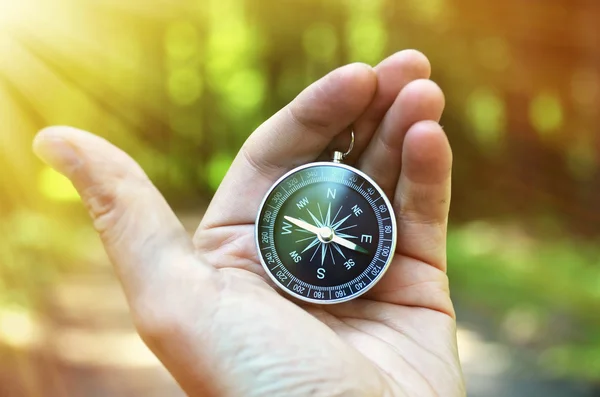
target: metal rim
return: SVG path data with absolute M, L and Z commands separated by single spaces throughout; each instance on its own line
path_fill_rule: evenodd
M 273 282 L 282 290 L 286 293 L 302 301 L 312 303 L 325 305 L 341 303 L 355 299 L 363 295 L 376 285 L 386 273 L 395 255 L 397 240 L 397 223 L 394 209 L 387 196 L 375 181 L 365 173 L 347 164 L 328 162 L 325 161 L 309 163 L 295 168 L 287 172 L 276 181 L 269 189 L 261 202 L 255 221 L 255 243 L 259 259 L 266 273 Z M 271 272 L 263 258 L 258 237 L 260 217 L 268 197 L 277 186 L 290 175 L 305 169 L 320 166 L 326 166 L 339 167 L 356 173 L 367 180 L 380 194 L 390 211 L 390 218 L 392 225 L 393 238 L 390 250 L 390 254 L 382 270 L 366 288 L 347 297 L 337 299 L 325 300 L 320 300 L 308 298 L 298 294 L 286 288 Z

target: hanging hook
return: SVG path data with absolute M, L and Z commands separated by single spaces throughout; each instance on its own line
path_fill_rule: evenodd
M 350 145 L 348 149 L 345 153 L 337 151 L 334 152 L 333 157 L 333 162 L 338 163 L 340 163 L 350 154 L 354 147 L 355 139 L 355 135 L 353 130 L 351 130 L 351 140 Z

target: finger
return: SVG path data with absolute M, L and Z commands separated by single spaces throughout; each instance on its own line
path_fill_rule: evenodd
M 442 312 L 454 318 L 454 310 L 450 299 L 448 281 L 446 273 L 446 228 L 450 199 L 450 174 L 452 155 L 448 141 L 441 127 L 434 121 L 421 121 L 410 128 L 406 135 L 404 144 L 402 172 L 394 201 L 398 230 L 396 253 L 392 264 L 382 279 L 367 295 L 371 299 L 406 306 L 421 307 Z
M 363 113 L 373 97 L 376 87 L 376 76 L 371 67 L 363 64 L 351 64 L 338 69 L 311 85 L 289 104 L 256 130 L 248 139 L 238 154 L 214 197 L 199 229 L 236 224 L 253 223 L 261 200 L 268 189 L 282 174 L 296 166 L 314 161 L 337 134 L 351 124 Z
M 35 139 L 33 147 L 39 157 L 71 180 L 80 195 L 92 218 L 110 258 L 115 266 L 129 299 L 142 293 L 146 286 L 161 284 L 153 281 L 163 279 L 177 264 L 186 265 L 193 252 L 190 238 L 162 196 L 152 184 L 139 166 L 127 155 L 103 139 L 86 132 L 67 127 L 53 127 L 41 131 Z
M 429 80 L 416 80 L 411 82 L 402 90 L 385 116 L 378 130 L 361 157 L 357 163 L 358 167 L 373 178 L 382 188 L 387 195 L 391 198 L 397 184 L 401 168 L 404 138 L 408 129 L 414 124 L 422 120 L 429 120 L 438 121 L 441 117 L 445 103 L 442 91 L 435 83 Z
M 428 58 L 420 52 L 415 50 L 403 50 L 392 55 L 378 64 L 374 69 L 377 76 L 377 91 L 372 101 L 365 112 L 353 125 L 355 133 L 355 147 L 345 161 L 349 164 L 354 164 L 366 148 L 386 113 L 400 92 L 409 82 L 419 79 L 429 79 L 431 71 L 431 67 Z M 329 147 L 325 155 L 329 155 L 332 150 L 341 150 L 349 146 L 349 134 L 340 134 Z
M 402 171 L 395 195 L 394 203 L 398 224 L 397 253 L 425 262 L 441 270 L 446 270 L 446 230 L 450 201 L 452 155 L 450 145 L 444 132 L 437 122 L 423 121 L 412 126 L 406 135 L 404 141 Z

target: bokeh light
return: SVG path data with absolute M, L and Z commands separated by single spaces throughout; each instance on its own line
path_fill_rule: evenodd
M 102 247 L 70 182 L 34 157 L 30 145 L 36 130 L 51 124 L 71 125 L 97 133 L 124 149 L 138 161 L 192 232 L 243 142 L 255 128 L 296 96 L 304 87 L 333 68 L 349 62 L 376 63 L 389 54 L 405 48 L 417 48 L 430 57 L 433 79 L 445 90 L 447 107 L 442 123 L 454 150 L 453 193 L 448 246 L 449 275 L 459 322 L 459 343 L 471 397 L 505 396 L 590 397 L 600 394 L 600 214 L 599 141 L 600 75 L 597 63 L 600 5 L 593 2 L 548 2 L 449 0 L 363 0 L 333 1 L 181 0 L 0 0 L 0 269 L 0 396 L 83 395 L 178 395 L 179 390 L 134 333 L 123 298 Z M 91 390 L 81 390 L 74 379 L 86 379 Z

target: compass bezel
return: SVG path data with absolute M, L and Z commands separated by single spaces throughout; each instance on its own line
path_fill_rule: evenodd
M 295 298 L 306 302 L 318 304 L 335 304 L 353 300 L 366 293 L 378 283 L 387 271 L 394 257 L 396 248 L 397 238 L 397 224 L 394 209 L 390 201 L 387 196 L 380 187 L 373 179 L 363 172 L 349 165 L 342 163 L 322 161 L 310 163 L 297 167 L 287 172 L 283 175 L 271 186 L 262 199 L 255 222 L 255 243 L 259 259 L 266 273 L 276 286 Z M 269 268 L 262 253 L 259 238 L 260 232 L 261 218 L 267 201 L 270 196 L 286 179 L 292 175 L 311 168 L 323 166 L 342 168 L 342 169 L 355 173 L 370 183 L 372 187 L 376 189 L 389 211 L 390 221 L 392 228 L 391 237 L 390 252 L 381 270 L 367 286 L 344 297 L 331 299 L 316 299 L 307 297 L 297 293 L 283 284 L 280 280 L 278 280 Z

